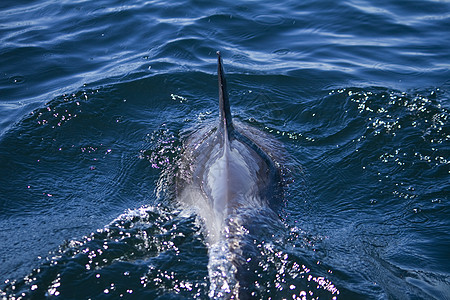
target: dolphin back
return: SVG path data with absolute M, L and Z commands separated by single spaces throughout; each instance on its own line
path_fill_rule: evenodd
M 225 295 L 225 298 L 245 298 L 245 287 L 249 284 L 246 280 L 246 253 L 259 253 L 254 247 L 253 237 L 261 233 L 261 229 L 272 220 L 277 220 L 277 215 L 272 208 L 277 202 L 280 189 L 280 171 L 272 157 L 277 150 L 269 136 L 236 120 L 232 120 L 228 93 L 221 55 L 217 51 L 218 63 L 219 112 L 219 123 L 193 131 L 184 144 L 183 154 L 179 161 L 176 179 L 177 199 L 193 209 L 202 220 L 209 249 L 209 259 L 208 268 L 210 283 L 210 297 L 218 299 Z

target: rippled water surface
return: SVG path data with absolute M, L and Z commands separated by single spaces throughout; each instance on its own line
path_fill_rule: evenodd
M 284 148 L 284 196 L 275 219 L 259 221 L 262 229 L 248 235 L 254 251 L 243 255 L 247 262 L 242 279 L 247 297 L 257 299 L 450 299 L 450 219 L 449 190 L 450 128 L 450 2 L 426 0 L 408 1 L 172 1 L 50 1 L 6 1 L 0 2 L 0 294 L 3 298 L 120 299 L 207 299 L 211 288 L 208 276 L 208 247 L 199 218 L 177 204 L 173 189 L 174 164 L 180 157 L 187 134 L 218 118 L 217 105 L 216 50 L 222 51 L 234 118 L 277 140 Z

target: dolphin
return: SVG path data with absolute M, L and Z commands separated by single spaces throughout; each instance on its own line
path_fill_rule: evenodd
M 178 200 L 189 207 L 193 207 L 196 213 L 201 219 L 207 240 L 209 260 L 208 267 L 210 285 L 209 296 L 215 299 L 234 299 L 245 298 L 246 284 L 241 271 L 245 269 L 246 256 L 245 251 L 251 248 L 252 241 L 245 241 L 252 224 L 258 224 L 257 219 L 277 218 L 274 208 L 279 201 L 280 187 L 280 164 L 274 160 L 276 150 L 275 143 L 263 133 L 256 129 L 233 120 L 230 108 L 230 103 L 221 55 L 217 51 L 219 100 L 219 121 L 211 126 L 195 131 L 186 141 L 183 146 L 182 158 L 179 163 L 176 178 L 176 191 Z M 252 230 L 258 230 L 259 225 L 255 225 Z

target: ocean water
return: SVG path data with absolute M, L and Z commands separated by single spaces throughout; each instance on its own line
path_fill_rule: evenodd
M 435 0 L 393 1 L 356 0 L 342 1 L 170 1 L 66 0 L 4 1 L 0 2 L 0 297 L 7 299 L 121 299 L 208 299 L 210 291 L 208 275 L 208 249 L 200 220 L 177 204 L 170 179 L 188 133 L 218 118 L 216 50 L 222 52 L 234 118 L 270 136 L 284 146 L 284 194 L 276 219 L 270 220 L 252 240 L 256 249 L 248 263 L 245 281 L 248 299 L 450 299 L 450 164 L 450 2 Z

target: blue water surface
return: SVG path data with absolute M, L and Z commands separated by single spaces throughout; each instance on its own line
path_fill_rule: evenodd
M 29 298 L 94 299 L 208 299 L 208 248 L 199 221 L 176 206 L 171 179 L 187 133 L 217 118 L 216 50 L 222 53 L 227 76 L 233 117 L 281 142 L 287 154 L 283 159 L 285 194 L 278 216 L 253 241 L 260 253 L 247 266 L 246 290 L 250 299 L 450 299 L 450 212 L 449 197 L 450 167 L 450 2 L 429 0 L 399 1 L 350 0 L 346 1 L 188 1 L 63 0 L 9 1 L 0 2 L 0 296 L 7 299 Z

